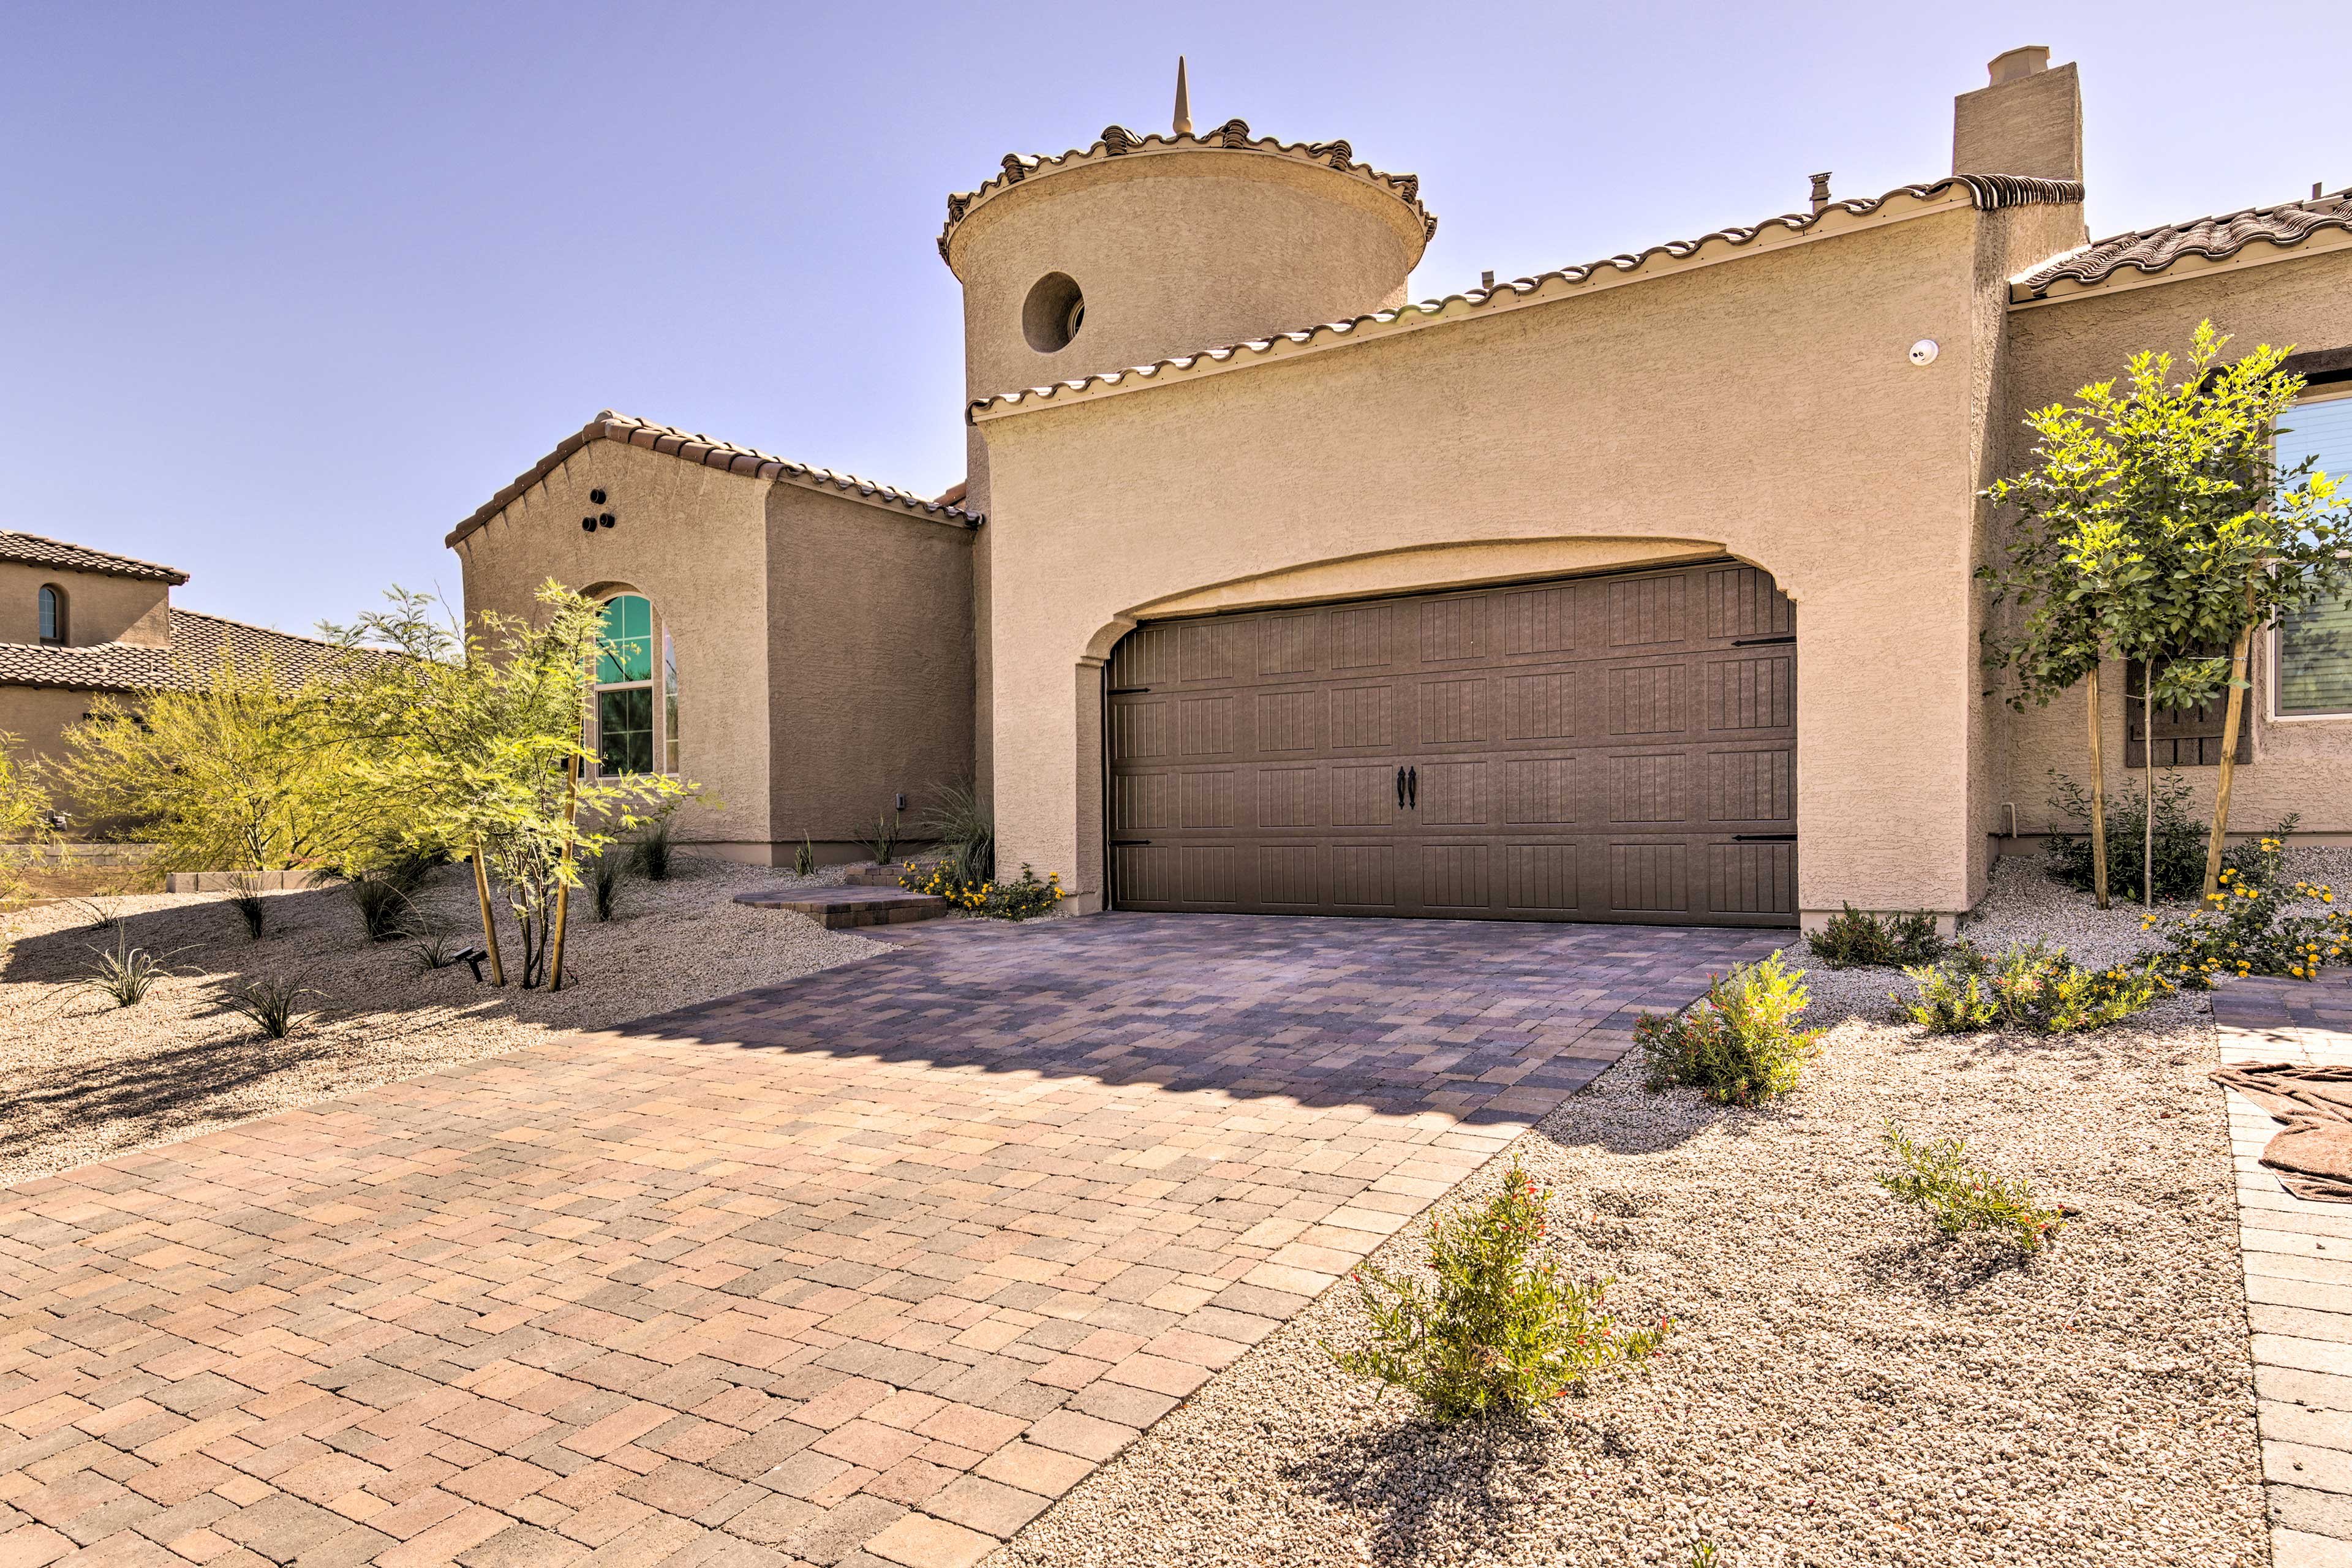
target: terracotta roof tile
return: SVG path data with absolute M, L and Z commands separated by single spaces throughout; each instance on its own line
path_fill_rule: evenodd
M 499 491 L 446 535 L 445 543 L 454 548 L 592 441 L 601 439 L 644 447 L 716 468 L 764 479 L 779 480 L 960 525 L 977 526 L 984 520 L 965 510 L 855 476 L 811 467 L 756 449 L 604 410 Z
M 2161 271 L 2186 256 L 2225 260 L 2254 242 L 2291 248 L 2322 229 L 2352 229 L 2352 189 L 2326 195 L 2161 226 L 2099 240 L 2037 268 L 2012 280 L 2012 299 L 2038 298 L 2061 284 L 2095 285 L 2126 269 L 2147 275 Z
M 1438 220 L 1420 200 L 1418 175 L 1388 174 L 1354 161 L 1349 142 L 1285 143 L 1269 137 L 1253 137 L 1245 121 L 1235 119 L 1207 132 L 1139 134 L 1118 125 L 1108 127 L 1096 143 L 1055 156 L 1009 154 L 1002 161 L 1001 173 L 972 191 L 951 194 L 947 199 L 948 218 L 937 240 L 940 257 L 951 266 L 951 237 L 969 214 L 1011 186 L 1070 168 L 1125 156 L 1212 150 L 1245 152 L 1328 166 L 1385 190 L 1409 208 L 1421 226 L 1423 246 L 1433 236 Z
M 188 581 L 186 574 L 175 568 L 29 533 L 0 530 L 0 561 L 48 567 L 59 570 L 181 584 Z
M 1977 210 L 1993 210 L 2026 205 L 2080 203 L 2084 192 L 2080 183 L 2008 175 L 1957 174 L 1931 182 L 1902 186 L 1876 197 L 1832 199 L 1811 212 L 1784 214 L 1747 227 L 1732 227 L 1590 263 L 1549 271 L 1505 284 L 1160 360 L 1150 363 L 978 399 L 967 409 L 968 417 L 1100 388 L 1116 387 L 1136 377 L 1147 380 L 1270 353 L 1281 347 L 1309 345 L 1319 340 L 1377 336 L 1399 326 L 1424 325 L 1459 303 L 1471 314 L 1496 305 L 1532 302 L 1532 297 L 1561 294 L 1599 277 L 1636 274 L 1659 258 L 1679 260 L 1709 249 L 1743 247 L 1769 235 L 1803 233 L 1833 214 L 1865 217 L 1898 199 L 1927 203 L 1961 190 Z M 1467 319 L 1459 311 L 1448 319 Z
M 248 669 L 266 659 L 278 673 L 299 678 L 311 673 L 338 651 L 332 644 L 174 607 L 169 611 L 170 647 L 158 647 L 122 643 L 60 647 L 0 643 L 0 686 L 24 686 L 117 692 L 189 688 L 196 677 L 216 667 L 226 651 Z

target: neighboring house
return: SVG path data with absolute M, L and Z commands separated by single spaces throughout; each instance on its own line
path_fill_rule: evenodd
M 331 650 L 323 642 L 173 607 L 169 592 L 189 580 L 177 569 L 28 533 L 0 531 L 0 729 L 16 739 L 15 756 L 21 762 L 58 754 L 65 730 L 87 717 L 101 695 L 133 701 L 141 692 L 184 686 L 230 655 L 249 665 L 265 660 L 281 673 L 299 675 Z
M 1282 144 L 1234 121 L 1142 136 L 1119 127 L 1059 158 L 1012 157 L 976 192 L 951 196 L 939 249 L 964 289 L 969 478 L 940 503 L 613 414 L 597 418 L 452 532 L 472 608 L 522 609 L 543 577 L 645 603 L 613 614 L 646 637 L 608 699 L 614 766 L 676 765 L 726 802 L 688 828 L 752 860 L 785 860 L 803 837 L 841 858 L 877 811 L 968 770 L 993 797 L 1002 865 L 1061 872 L 1077 907 L 1793 924 L 1839 909 L 1967 910 L 2004 846 L 2053 826 L 2046 770 L 2082 771 L 2081 702 L 2011 715 L 1979 665 L 1987 598 L 1975 575 L 2000 542 L 1982 487 L 2029 460 L 2021 416 L 2213 319 L 2237 343 L 2292 342 L 2314 389 L 2283 443 L 2352 472 L 2352 199 L 2340 193 L 2085 243 L 2078 79 L 2038 48 L 2011 51 L 1955 107 L 1953 174 L 1856 199 L 1814 175 L 1809 211 L 1407 305 L 1407 279 L 1434 226 L 1415 179 L 1357 163 L 1347 143 Z M 2305 833 L 2352 834 L 2352 609 L 2328 609 L 2264 639 L 2235 820 L 2249 829 L 2299 810 Z M 2217 715 L 2168 714 L 2153 739 L 2210 799 Z M 2109 679 L 2111 787 L 2141 744 Z

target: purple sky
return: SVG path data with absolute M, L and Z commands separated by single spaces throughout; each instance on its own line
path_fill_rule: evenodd
M 1948 168 L 1951 95 L 1980 85 L 1991 54 L 2035 42 L 2084 69 L 2092 226 L 2099 234 L 2352 185 L 2340 92 L 2315 89 L 2352 49 L 2347 4 L 1975 4 L 1118 6 L 611 5 L 19 5 L 0 53 L 0 524 L 171 563 L 194 574 L 179 603 L 296 630 L 369 606 L 387 583 L 459 589 L 446 530 L 603 406 L 935 494 L 961 476 L 959 291 L 932 247 L 947 192 L 977 185 L 1008 151 L 1055 153 L 1092 142 L 1106 123 L 1165 127 L 1176 54 L 1189 54 L 1195 121 L 1238 116 L 1286 141 L 1344 138 L 1378 168 L 1416 173 L 1443 226 L 1414 280 L 1415 298 L 1610 254 L 1801 207 L 1811 171 L 1832 168 L 1839 195 L 1873 194 Z M 2256 98 L 2265 61 L 2281 94 Z

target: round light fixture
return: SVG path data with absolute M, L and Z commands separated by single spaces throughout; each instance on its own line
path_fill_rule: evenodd
M 1908 352 L 1908 360 L 1916 366 L 1926 366 L 1934 363 L 1939 354 L 1939 346 L 1935 340 L 1923 338 L 1912 344 Z

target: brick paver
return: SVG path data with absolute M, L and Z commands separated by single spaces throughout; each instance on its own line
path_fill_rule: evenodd
M 0 1563 L 285 1563 L 961 1564 L 977 1561 L 1625 1048 L 1633 1008 L 1680 1006 L 1727 964 L 1775 945 L 1754 931 L 1114 915 L 1012 928 L 962 922 L 904 929 L 889 956 L 604 1032 L 475 1063 L 0 1191 Z
M 2227 1090 L 2241 1215 L 2241 1241 L 2274 1568 L 2344 1568 L 2352 1563 L 2352 1205 L 2295 1198 L 2259 1160 L 2281 1124 L 2237 1091 Z M 2215 994 L 2214 1011 L 2223 1066 L 2288 1062 L 2352 1067 L 2352 973 L 2326 969 L 2317 982 L 2252 978 L 2228 982 Z

